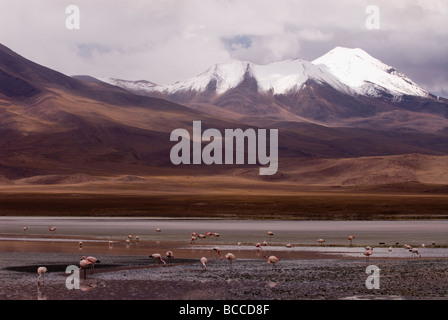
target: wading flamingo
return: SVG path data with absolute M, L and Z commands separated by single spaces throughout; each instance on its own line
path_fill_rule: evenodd
M 317 240 L 318 243 L 322 245 L 324 244 L 325 240 L 321 238 Z
M 208 270 L 207 269 L 207 259 L 206 257 L 202 257 L 200 260 L 200 261 L 204 268 L 204 271 Z
M 264 257 L 267 261 L 269 263 L 273 265 L 273 269 L 277 267 L 274 265 L 280 261 L 280 258 L 277 257 L 272 255 L 273 256 L 266 257 L 268 256 L 264 256 Z
M 87 258 L 84 256 L 82 256 L 81 260 L 88 260 L 86 261 L 90 262 L 90 267 L 92 271 L 93 274 L 94 272 L 94 267 L 96 263 L 100 263 L 100 260 L 95 257 L 91 256 L 87 257 Z
M 44 282 L 44 278 L 43 280 L 44 275 L 47 271 L 47 268 L 42 266 L 37 269 L 38 276 L 38 280 L 37 282 L 39 286 L 40 284 L 40 280 L 42 276 L 42 283 Z
M 149 256 L 149 257 L 153 258 L 156 262 L 156 260 L 160 260 L 163 264 L 165 267 L 166 263 L 162 258 L 161 255 L 162 254 L 156 253 Z
M 84 269 L 84 279 L 86 279 L 86 272 L 87 268 L 91 266 L 91 262 L 86 259 L 81 259 L 79 265 L 81 270 Z
M 236 258 L 234 254 L 232 253 L 227 253 L 225 256 L 225 257 L 228 261 L 229 259 L 230 265 L 232 265 L 232 261 L 236 260 Z
M 415 257 L 415 255 L 419 255 L 420 258 L 421 256 L 421 254 L 420 254 L 418 249 L 417 248 L 413 248 L 409 250 L 412 254 L 412 257 Z
M 366 257 L 366 262 L 369 258 L 373 253 L 373 247 L 369 249 L 368 250 L 366 246 L 366 252 L 365 250 L 364 254 Z
M 168 261 L 169 261 L 174 258 L 174 255 L 172 251 L 167 251 L 165 254 L 165 255 L 168 259 Z
M 348 238 L 349 242 L 350 240 L 350 245 L 352 245 L 352 240 L 356 237 L 352 235 L 349 235 Z
M 221 251 L 220 247 L 214 247 L 212 250 L 216 252 L 220 257 L 222 260 L 222 257 L 220 251 Z

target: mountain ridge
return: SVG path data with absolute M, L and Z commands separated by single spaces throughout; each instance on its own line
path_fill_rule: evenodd
M 221 108 L 224 114 L 230 111 L 243 117 L 268 117 L 279 120 L 288 120 L 294 117 L 298 121 L 310 122 L 332 126 L 362 126 L 363 121 L 354 120 L 360 118 L 368 119 L 369 127 L 373 116 L 379 118 L 393 111 L 399 111 L 396 117 L 397 126 L 410 124 L 399 119 L 415 118 L 414 113 L 419 112 L 428 124 L 430 118 L 439 117 L 434 128 L 430 126 L 420 126 L 414 122 L 411 126 L 412 130 L 443 131 L 448 125 L 448 100 L 432 95 L 396 69 L 378 60 L 359 48 L 352 49 L 337 47 L 328 53 L 311 62 L 299 59 L 292 59 L 259 65 L 246 61 L 234 61 L 223 64 L 216 64 L 193 78 L 167 85 L 158 85 L 151 82 L 99 79 L 138 94 L 161 98 L 193 107 L 201 104 L 218 107 L 212 109 L 214 116 Z M 201 111 L 207 112 L 207 108 L 202 106 Z M 377 126 L 382 122 L 376 121 Z

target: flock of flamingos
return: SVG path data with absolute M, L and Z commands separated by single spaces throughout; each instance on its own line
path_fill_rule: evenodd
M 80 270 L 84 270 L 84 279 L 86 276 L 86 270 L 91 269 L 93 273 L 95 264 L 101 262 L 95 257 L 91 256 L 87 257 L 83 256 L 82 257 L 79 263 Z M 199 234 L 193 231 L 191 234 L 190 245 L 199 238 L 206 238 L 212 236 L 219 237 L 219 233 L 214 233 L 208 232 L 204 234 Z M 232 253 L 228 253 L 223 256 L 221 254 L 221 249 L 215 246 L 212 250 L 217 253 L 220 258 L 226 258 L 231 264 L 237 257 Z M 421 257 L 421 255 L 418 248 L 405 244 L 403 248 L 412 253 L 412 257 L 418 256 Z M 270 256 L 264 256 L 267 262 L 275 268 L 276 264 L 281 260 L 276 256 L 272 255 Z M 48 270 L 46 267 L 42 266 L 37 269 L 38 277 L 38 285 L 40 285 L 44 275 Z M 148 257 L 161 262 L 165 267 L 166 263 L 162 258 L 161 253 L 154 253 Z M 366 246 L 363 254 L 366 258 L 366 261 L 373 253 L 374 247 Z M 137 242 L 139 241 L 139 236 L 135 236 L 129 235 L 125 241 L 128 246 L 133 240 Z M 207 271 L 207 263 L 208 261 L 206 257 L 201 257 L 200 262 L 203 267 L 203 271 Z M 256 243 L 255 246 L 257 250 L 261 250 L 262 246 L 267 246 L 268 244 L 265 240 L 261 243 Z M 174 255 L 172 251 L 167 251 L 164 256 L 168 259 L 173 259 Z M 346 238 L 350 241 L 350 246 L 355 237 L 354 235 L 350 235 Z M 56 227 L 49 227 L 49 231 L 53 233 L 56 231 Z M 316 241 L 322 245 L 326 242 L 321 238 Z M 274 234 L 271 230 L 267 232 L 271 239 Z M 109 246 L 111 249 L 113 245 L 113 241 L 109 241 Z M 25 226 L 23 229 L 24 234 L 29 228 Z M 79 248 L 82 248 L 83 243 L 80 240 L 79 244 Z M 294 246 L 289 243 L 285 246 L 290 248 Z M 392 246 L 388 248 L 389 253 L 393 250 Z M 155 232 L 161 232 L 161 228 L 157 228 Z M 423 243 L 421 246 L 426 247 Z M 239 246 L 242 243 L 238 243 Z

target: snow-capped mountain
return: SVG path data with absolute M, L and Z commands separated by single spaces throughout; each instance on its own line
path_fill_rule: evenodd
M 353 49 L 337 47 L 312 62 L 315 65 L 323 67 L 358 94 L 375 97 L 379 96 L 386 91 L 394 96 L 408 95 L 426 97 L 430 94 L 420 87 L 410 79 L 403 74 L 398 72 L 395 68 L 387 65 L 371 56 L 363 50 L 358 48 Z
M 440 99 L 432 95 L 394 68 L 376 59 L 361 49 L 352 49 L 337 47 L 321 57 L 311 62 L 299 59 L 293 59 L 261 65 L 245 61 L 233 61 L 222 64 L 216 64 L 204 72 L 187 80 L 165 85 L 161 85 L 143 81 L 128 81 L 116 79 L 100 79 L 135 93 L 164 99 L 183 104 L 206 113 L 238 119 L 247 117 L 287 121 L 305 121 L 334 126 L 350 125 L 356 118 L 358 126 L 374 127 L 383 116 L 387 118 L 392 114 L 395 123 L 411 118 L 416 119 L 416 111 L 443 117 L 443 124 L 448 116 L 448 104 L 446 99 Z M 366 122 L 368 117 L 375 117 L 374 125 Z
M 354 95 L 361 95 L 371 97 L 391 96 L 395 98 L 406 95 L 426 97 L 430 94 L 394 68 L 374 58 L 362 49 L 353 49 L 337 47 L 321 57 L 311 62 L 299 59 L 294 59 L 269 63 L 265 65 L 259 65 L 245 61 L 234 61 L 222 64 L 217 64 L 200 74 L 187 80 L 165 85 L 157 85 L 148 81 L 129 81 L 111 78 L 102 78 L 101 80 L 135 92 L 158 93 L 166 95 L 178 94 L 184 92 L 202 92 L 212 89 L 218 95 L 238 86 L 247 77 L 255 78 L 259 92 L 269 92 L 273 94 L 284 94 L 288 92 L 300 90 L 309 79 L 321 84 L 326 84 L 343 93 Z
M 275 62 L 265 65 L 258 65 L 250 62 L 242 61 L 234 61 L 222 64 L 217 64 L 195 77 L 181 82 L 163 86 L 155 86 L 147 87 L 149 91 L 157 91 L 163 93 L 172 93 L 184 91 L 204 91 L 212 85 L 218 95 L 238 86 L 242 83 L 245 77 L 250 77 L 256 80 L 259 92 L 265 92 L 270 91 L 275 94 L 283 94 L 289 91 L 300 89 L 308 79 L 312 79 L 320 83 L 327 83 L 337 89 L 345 91 L 350 91 L 342 82 L 324 69 L 314 65 L 310 62 L 298 59 Z

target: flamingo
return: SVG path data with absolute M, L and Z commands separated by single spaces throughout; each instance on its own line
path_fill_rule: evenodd
M 412 257 L 416 256 L 414 255 L 419 255 L 421 258 L 421 254 L 420 254 L 418 249 L 417 248 L 413 248 L 409 250 L 412 254 Z
M 262 244 L 264 246 L 268 246 L 268 243 L 265 241 L 263 241 Z
M 350 240 L 350 245 L 352 245 L 352 240 L 356 237 L 352 235 L 349 235 L 348 238 L 349 242 Z
M 192 236 L 190 240 L 190 244 L 191 244 L 198 238 L 196 236 Z
M 321 238 L 316 241 L 322 245 L 323 243 L 324 245 L 325 240 Z
M 153 258 L 156 262 L 156 260 L 160 260 L 163 264 L 165 267 L 166 263 L 162 258 L 161 255 L 162 254 L 156 253 L 149 256 L 149 257 Z
M 371 249 L 366 249 L 366 252 L 365 250 L 364 254 L 366 257 L 366 262 L 367 260 L 373 253 L 373 248 L 369 248 Z
M 266 257 L 268 256 L 264 256 L 264 257 L 267 261 L 269 263 L 273 265 L 273 269 L 277 267 L 274 265 L 280 261 L 280 258 L 277 257 L 272 255 L 273 256 Z
M 228 261 L 229 259 L 230 265 L 232 265 L 232 261 L 235 260 L 236 260 L 236 258 L 234 254 L 232 253 L 227 253 L 225 256 L 225 257 Z
M 96 263 L 100 263 L 100 259 L 99 261 L 96 257 L 90 256 L 86 258 L 84 255 L 81 259 L 82 260 L 88 260 L 86 261 L 90 262 L 90 266 L 92 271 L 93 274 L 94 272 L 94 267 Z
M 81 241 L 79 241 L 79 249 L 82 249 L 83 245 L 83 242 Z
M 405 244 L 404 247 L 404 249 L 411 250 L 412 248 L 413 247 L 407 244 Z
M 51 227 L 49 225 L 49 231 L 51 232 L 55 232 L 56 231 L 56 227 L 55 226 Z
M 220 251 L 221 250 L 220 247 L 214 247 L 212 250 L 216 252 L 221 258 L 222 260 L 222 257 Z
M 220 237 L 220 234 L 216 232 L 212 234 L 214 237 Z
M 207 237 L 203 234 L 198 234 L 198 238 L 199 238 L 203 239 Z
M 108 241 L 109 250 L 110 249 L 113 247 L 113 241 Z
M 81 259 L 79 264 L 81 269 L 84 269 L 84 279 L 86 279 L 86 272 L 87 268 L 91 265 L 91 262 L 89 260 L 85 259 Z
M 289 243 L 287 244 L 286 245 L 287 248 L 291 248 L 294 246 L 290 243 Z
M 206 232 L 205 236 L 208 237 L 212 236 L 212 233 L 210 232 Z
M 26 226 L 24 226 L 22 230 L 24 233 L 28 230 L 28 227 Z
M 166 257 L 170 260 L 174 258 L 173 252 L 171 251 L 167 251 L 165 254 Z
M 40 285 L 40 279 L 42 276 L 42 282 L 43 284 L 44 280 L 43 278 L 45 273 L 48 271 L 46 267 L 45 267 L 42 266 L 37 269 L 38 277 L 38 285 Z
M 391 245 L 388 249 L 389 252 L 392 252 L 393 249 Z
M 156 232 L 161 232 L 161 229 L 160 228 L 156 228 Z
M 262 247 L 261 243 L 256 243 L 255 248 L 256 246 L 257 250 L 261 250 L 262 248 Z
M 272 238 L 272 237 L 274 234 L 272 231 L 268 231 L 267 233 L 269 236 L 270 238 L 270 242 Z
M 207 269 L 207 259 L 206 257 L 202 257 L 200 260 L 200 261 L 204 268 L 204 271 L 208 270 Z
M 138 242 L 139 242 L 139 236 L 137 236 L 139 235 L 135 236 L 135 241 Z

